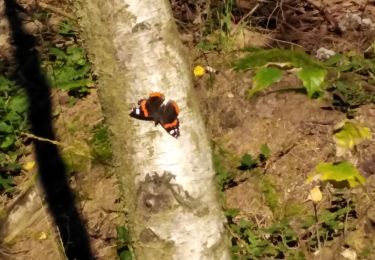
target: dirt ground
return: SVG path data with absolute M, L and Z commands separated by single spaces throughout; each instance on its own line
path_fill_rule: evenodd
M 282 89 L 297 88 L 302 84 L 292 75 L 285 78 L 269 91 L 258 95 L 250 100 L 245 95 L 251 81 L 251 72 L 236 72 L 229 66 L 237 54 L 233 52 L 221 53 L 213 51 L 203 53 L 195 47 L 203 33 L 203 24 L 211 9 L 221 1 L 211 1 L 211 6 L 205 1 L 188 1 L 172 0 L 171 4 L 184 42 L 196 54 L 192 64 L 208 65 L 218 70 L 218 74 L 207 74 L 195 80 L 195 89 L 213 146 L 229 152 L 233 158 L 240 158 L 244 153 L 257 154 L 261 145 L 266 143 L 271 151 L 271 156 L 264 167 L 264 174 L 276 187 L 280 207 L 286 208 L 293 204 L 300 204 L 307 210 L 312 210 L 312 205 L 305 202 L 311 187 L 304 181 L 319 162 L 335 160 L 335 147 L 332 137 L 334 126 L 345 118 L 345 114 L 337 110 L 323 110 L 327 103 L 325 99 L 313 100 L 298 91 L 276 91 Z M 239 0 L 234 2 L 233 20 L 238 21 L 253 16 L 254 25 L 245 28 L 246 33 L 241 39 L 240 46 L 285 47 L 300 47 L 313 55 L 321 46 L 338 52 L 356 51 L 363 53 L 375 41 L 375 5 L 373 1 L 360 0 L 356 1 L 329 0 L 317 1 L 274 1 L 264 2 Z M 52 98 L 55 108 L 56 119 L 55 126 L 59 140 L 82 151 L 82 157 L 67 158 L 75 173 L 71 178 L 71 185 L 79 199 L 77 203 L 87 223 L 92 246 L 97 259 L 116 259 L 116 226 L 124 223 L 124 213 L 118 211 L 120 194 L 115 176 L 111 174 L 110 166 L 105 166 L 92 160 L 89 151 L 91 130 L 103 121 L 96 89 L 92 88 L 89 95 L 79 100 L 72 106 L 66 93 L 54 90 Z M 225 208 L 238 208 L 242 217 L 254 220 L 261 226 L 267 226 L 278 217 L 266 204 L 257 184 L 259 177 L 238 171 L 235 184 L 225 190 Z M 337 259 L 336 251 L 346 244 L 359 251 L 366 245 L 375 245 L 375 209 L 370 198 L 359 191 L 355 194 L 358 204 L 356 208 L 358 217 L 357 229 L 348 233 L 343 240 L 321 251 L 322 259 Z M 46 239 L 40 239 L 41 232 L 57 232 L 52 228 L 44 229 L 32 222 L 27 233 L 14 242 L 0 248 L 0 256 L 12 259 L 50 259 L 50 248 L 55 236 L 51 235 Z M 31 20 L 27 25 L 30 31 L 36 34 L 50 30 L 49 37 L 57 44 L 62 39 L 52 36 L 58 23 L 70 10 L 64 1 L 52 0 L 38 1 L 43 4 L 38 6 L 33 1 L 23 0 L 23 6 L 31 12 L 42 9 L 51 13 L 46 25 Z M 369 140 L 359 146 L 354 160 L 367 180 L 367 189 L 370 194 L 375 194 L 375 141 Z M 368 104 L 357 109 L 354 119 L 375 131 L 375 104 Z M 9 39 L 5 32 L 0 37 L 0 57 L 11 62 Z M 32 177 L 34 173 L 25 173 L 18 180 L 20 186 Z M 11 205 L 19 197 L 2 199 L 4 205 Z M 225 163 L 227 167 L 236 166 L 237 161 L 228 159 Z M 3 18 L 0 22 L 1 33 L 6 31 L 6 24 Z M 357 19 L 371 19 L 360 25 Z M 58 7 L 64 13 L 56 13 L 53 7 Z M 46 218 L 45 212 L 36 220 Z M 371 255 L 375 257 L 375 248 Z

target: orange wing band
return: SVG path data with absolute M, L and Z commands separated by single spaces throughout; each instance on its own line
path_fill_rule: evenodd
M 146 108 L 146 100 L 143 100 L 140 105 L 143 113 L 145 117 L 148 117 L 149 116 L 148 112 Z
M 165 128 L 170 128 L 174 127 L 178 125 L 178 120 L 177 119 L 175 120 L 171 123 L 165 124 L 162 126 Z
M 154 92 L 150 93 L 149 97 L 159 97 L 164 98 L 164 95 L 162 93 L 158 92 Z
M 174 101 L 172 101 L 172 104 L 175 109 L 175 110 L 178 115 L 180 111 L 178 106 L 176 102 Z

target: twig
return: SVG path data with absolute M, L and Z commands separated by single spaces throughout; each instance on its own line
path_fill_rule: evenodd
M 309 0 L 303 0 L 315 7 L 321 14 L 325 19 L 326 20 L 333 26 L 333 30 L 336 32 L 341 32 L 340 27 L 339 29 L 338 23 L 335 18 L 332 17 L 330 13 L 330 12 L 327 11 L 326 8 L 324 8 L 314 2 L 315 1 Z
M 243 21 L 254 13 L 258 8 L 260 6 L 258 2 L 246 15 L 242 17 L 238 23 L 234 26 L 233 33 L 234 35 L 237 31 L 238 27 Z
M 318 250 L 322 249 L 321 248 L 321 245 L 319 233 L 319 221 L 318 217 L 317 206 L 315 202 L 312 202 L 313 204 L 315 219 L 315 224 L 316 234 L 318 245 Z
M 36 136 L 32 134 L 24 132 L 21 132 L 21 135 L 26 136 L 26 137 L 40 141 L 48 142 L 58 146 L 64 147 L 66 146 L 61 143 L 57 141 L 46 138 Z
M 66 17 L 72 20 L 75 20 L 75 17 L 72 15 L 65 12 L 60 9 L 55 7 L 42 2 L 37 1 L 37 5 L 42 8 L 45 9 L 47 9 L 53 12 Z

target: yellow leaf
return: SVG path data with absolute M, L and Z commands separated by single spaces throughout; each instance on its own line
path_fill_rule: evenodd
M 366 139 L 370 140 L 371 138 L 371 131 L 369 128 L 361 126 L 352 122 L 346 121 L 344 121 L 337 126 L 336 129 L 337 132 L 334 135 L 334 142 L 335 140 L 337 146 L 344 149 L 349 150 L 353 149 L 354 147 L 355 146 L 361 142 Z
M 40 233 L 38 237 L 39 240 L 43 240 L 47 239 L 47 234 L 44 232 L 40 232 Z
M 312 202 L 317 203 L 321 201 L 323 196 L 319 186 L 315 186 L 311 191 L 310 189 L 310 195 L 309 193 L 308 199 L 314 201 Z
M 29 171 L 33 169 L 35 165 L 35 161 L 30 161 L 28 162 L 23 165 L 23 169 Z
M 195 66 L 193 71 L 194 75 L 194 76 L 199 77 L 203 76 L 206 72 L 205 68 L 199 65 Z

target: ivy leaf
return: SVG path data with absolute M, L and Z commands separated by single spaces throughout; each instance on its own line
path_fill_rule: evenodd
M 308 183 L 316 179 L 332 182 L 335 185 L 341 184 L 346 182 L 352 188 L 365 183 L 366 179 L 361 175 L 357 168 L 347 161 L 343 161 L 338 163 L 321 163 L 316 166 L 315 170 L 317 174 L 310 176 L 307 180 Z
M 257 70 L 255 75 L 253 79 L 253 86 L 249 91 L 248 93 L 249 97 L 253 96 L 255 93 L 266 88 L 272 84 L 277 82 L 281 80 L 282 75 L 282 71 L 280 69 L 273 67 L 261 67 L 261 68 Z
M 315 67 L 305 67 L 307 68 L 302 68 L 297 74 L 298 78 L 302 80 L 303 84 L 303 85 L 306 89 L 308 97 L 312 98 L 316 95 L 320 95 L 323 91 L 323 87 L 326 74 L 327 74 L 327 70 L 321 68 Z
M 355 146 L 366 139 L 371 139 L 371 132 L 369 128 L 365 127 L 363 127 L 354 123 L 348 121 L 344 121 L 343 126 L 338 128 L 336 134 L 334 134 L 334 140 L 337 146 L 345 150 L 350 150 L 354 148 L 354 146 Z

